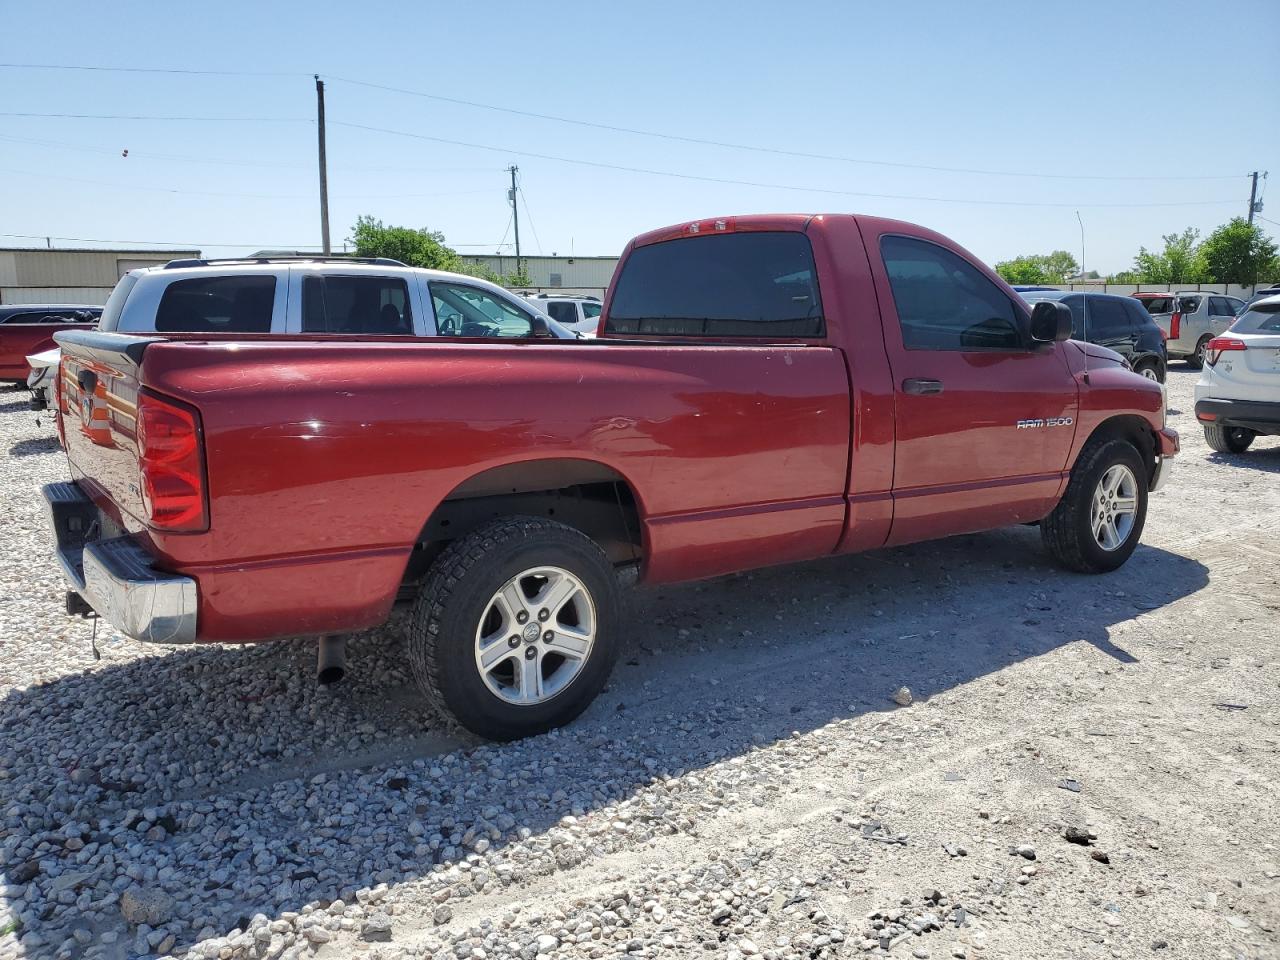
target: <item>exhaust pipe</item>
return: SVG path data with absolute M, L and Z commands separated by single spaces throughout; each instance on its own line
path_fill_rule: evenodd
M 336 636 L 324 636 L 318 641 L 317 682 L 326 686 L 334 684 L 343 679 L 346 671 L 346 637 Z

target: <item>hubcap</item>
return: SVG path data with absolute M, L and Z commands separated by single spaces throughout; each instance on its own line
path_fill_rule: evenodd
M 1146 367 L 1140 371 L 1142 376 L 1150 380 L 1158 381 L 1157 371 L 1154 368 Z
M 475 661 L 480 674 L 489 690 L 508 703 L 527 706 L 545 702 L 563 691 L 576 677 L 589 657 L 596 633 L 596 612 L 592 598 L 580 579 L 559 567 L 534 567 L 513 577 L 494 593 L 481 616 L 475 636 Z
M 1097 485 L 1091 507 L 1091 528 L 1095 541 L 1104 551 L 1115 551 L 1126 543 L 1134 527 L 1137 505 L 1137 482 L 1132 470 L 1124 464 L 1115 464 L 1105 472 Z

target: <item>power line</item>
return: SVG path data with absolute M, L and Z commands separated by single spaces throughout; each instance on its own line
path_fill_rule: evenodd
M 546 154 L 521 149 L 480 144 L 342 121 L 329 121 L 332 125 L 463 147 L 611 170 L 702 182 L 865 198 L 1023 207 L 1108 208 L 1178 207 L 1235 204 L 1237 200 L 1188 201 L 1146 203 L 1082 203 L 1009 201 L 875 193 L 705 176 L 635 167 Z
M 157 74 L 169 74 L 213 76 L 280 77 L 289 77 L 310 76 L 310 73 L 270 71 L 244 71 L 133 67 L 117 67 L 82 65 L 41 64 L 25 63 L 0 63 L 0 68 L 13 69 L 34 69 Z
M 129 121 L 196 122 L 259 122 L 282 123 L 314 123 L 314 119 L 291 117 L 213 117 L 95 114 L 16 112 L 0 112 L 0 116 L 20 118 L 67 119 L 81 119 Z
M 247 247 L 289 249 L 304 251 L 311 250 L 319 251 L 315 244 L 301 244 L 288 242 L 244 241 L 188 241 L 85 238 L 49 235 L 45 234 L 31 235 L 0 233 L 0 237 L 15 239 L 44 240 L 54 239 L 69 242 L 168 246 L 186 248 L 221 247 Z M 478 247 L 491 248 L 495 244 L 487 243 L 451 243 L 450 247 Z M 510 245 L 501 243 L 497 246 Z
M 1230 180 L 1246 175 L 1106 175 L 1064 174 L 943 166 L 808 152 L 715 140 L 541 113 L 328 74 L 320 74 L 332 81 L 473 108 L 588 128 L 678 142 L 797 158 L 926 171 L 978 175 L 1063 180 L 1118 181 L 1140 182 L 1169 181 Z M 212 70 L 17 63 L 0 63 L 0 68 L 61 70 L 214 76 L 283 77 L 293 78 L 313 75 L 301 72 Z M 1 116 L 134 120 L 265 120 L 270 118 L 174 118 L 64 114 L 32 114 L 0 113 Z M 300 122 L 293 118 L 286 118 L 288 122 Z
M 328 79 L 342 83 L 414 96 L 434 101 L 589 128 L 679 142 L 798 158 L 928 171 L 979 175 L 1069 180 L 1129 181 L 1214 180 L 1236 180 L 1245 174 L 1201 176 L 1119 176 L 1048 173 L 940 166 L 797 151 L 672 134 L 534 112 L 347 78 L 329 75 Z
M 524 205 L 526 216 L 533 234 L 539 255 L 543 255 L 543 250 L 541 246 L 540 239 L 530 213 L 526 194 L 523 188 L 522 178 L 520 178 L 518 183 L 520 199 Z

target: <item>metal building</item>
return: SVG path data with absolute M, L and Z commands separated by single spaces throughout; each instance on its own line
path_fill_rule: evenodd
M 176 258 L 199 258 L 199 250 L 141 250 L 0 248 L 0 303 L 64 303 L 103 304 L 120 277 L 131 269 L 161 264 Z
M 520 288 L 550 292 L 558 291 L 590 294 L 602 296 L 608 286 L 619 258 L 615 256 L 523 256 L 519 259 L 531 281 L 530 286 Z M 487 267 L 500 275 L 515 273 L 518 263 L 514 256 L 496 256 L 468 256 L 464 258 L 470 262 Z

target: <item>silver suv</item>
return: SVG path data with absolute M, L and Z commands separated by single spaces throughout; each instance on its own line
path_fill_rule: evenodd
M 1166 337 L 1166 349 L 1169 360 L 1184 359 L 1192 369 L 1201 369 L 1204 364 L 1204 349 L 1209 340 L 1228 330 L 1245 304 L 1239 298 L 1201 291 L 1193 292 L 1138 292 L 1131 295 L 1141 302 Z
M 566 327 L 579 333 L 590 335 L 594 335 L 597 330 L 602 309 L 601 301 L 595 296 L 578 296 L 541 293 L 528 293 L 522 295 L 524 299 Z
M 117 284 L 104 309 L 99 330 L 138 333 L 156 332 L 333 334 L 521 338 L 544 336 L 577 339 L 577 335 L 537 312 L 521 299 L 494 284 L 470 276 L 410 267 L 390 259 L 285 257 L 224 260 L 174 260 L 165 265 L 129 271 Z

